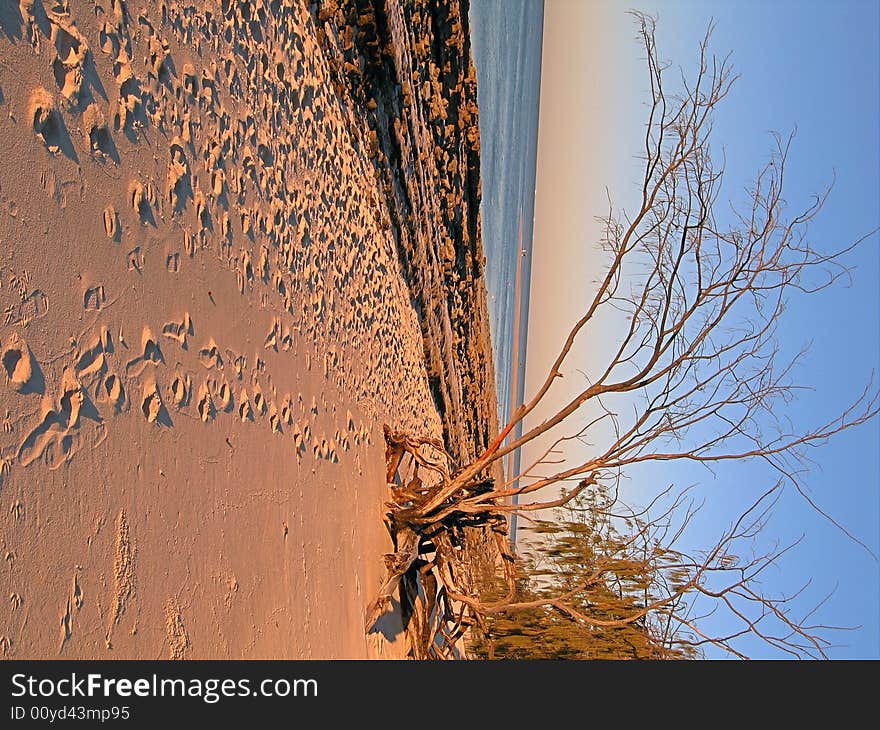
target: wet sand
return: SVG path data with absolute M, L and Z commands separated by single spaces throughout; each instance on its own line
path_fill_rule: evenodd
M 313 17 L 303 3 L 161 2 L 56 3 L 24 0 L 0 8 L 0 305 L 3 309 L 0 456 L 0 653 L 15 658 L 265 658 L 401 657 L 404 652 L 398 616 L 364 637 L 363 614 L 382 578 L 382 554 L 391 547 L 382 522 L 384 448 L 382 424 L 429 437 L 444 436 L 462 458 L 475 451 L 494 429 L 491 360 L 479 263 L 478 177 L 460 189 L 445 189 L 440 180 L 453 164 L 466 179 L 480 147 L 477 134 L 472 160 L 433 134 L 431 117 L 417 110 L 463 106 L 439 80 L 433 92 L 418 85 L 425 61 L 413 49 L 419 21 L 390 1 L 375 31 L 395 35 L 391 54 L 414 64 L 404 81 L 359 98 L 353 80 L 380 78 L 361 69 L 340 75 L 349 29 L 359 27 L 340 2 L 335 15 Z M 394 103 L 409 83 L 412 112 L 394 126 Z M 455 138 L 466 139 L 476 126 L 476 104 Z M 463 39 L 448 52 L 470 65 Z M 431 154 L 420 170 L 407 161 Z

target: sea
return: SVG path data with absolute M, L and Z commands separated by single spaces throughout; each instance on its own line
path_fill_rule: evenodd
M 513 409 L 523 402 L 527 340 L 533 227 L 544 5 L 543 0 L 471 0 L 469 14 L 473 58 L 476 70 L 481 146 L 481 206 L 482 242 L 487 261 L 485 271 L 494 362 L 499 423 L 506 424 Z M 504 466 L 507 476 L 519 472 L 519 453 L 515 452 Z M 514 518 L 511 523 L 511 539 L 515 541 L 516 525 Z M 522 432 L 516 429 L 513 438 Z

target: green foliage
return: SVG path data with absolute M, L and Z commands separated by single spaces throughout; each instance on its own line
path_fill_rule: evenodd
M 699 657 L 690 637 L 671 616 L 674 608 L 680 616 L 691 572 L 681 566 L 681 556 L 651 541 L 652 529 L 634 517 L 623 519 L 609 516 L 601 490 L 585 494 L 558 515 L 559 519 L 536 521 L 520 542 L 517 558 L 515 603 L 538 604 L 564 598 L 564 603 L 593 622 L 579 621 L 557 606 L 536 604 L 491 614 L 485 621 L 485 632 L 475 632 L 470 650 L 480 658 L 511 659 L 685 659 Z M 488 580 L 482 595 L 485 603 L 502 600 L 508 590 L 498 578 Z M 674 594 L 675 600 L 644 612 L 645 607 Z

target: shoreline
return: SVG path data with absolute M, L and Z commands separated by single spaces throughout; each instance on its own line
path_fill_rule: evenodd
M 483 211 L 484 248 L 492 260 L 487 267 L 487 286 L 490 290 L 493 343 L 496 365 L 499 421 L 504 422 L 524 400 L 531 269 L 543 39 L 543 2 L 487 1 L 470 8 L 480 104 L 480 128 L 486 139 L 481 160 L 486 206 Z M 519 472 L 520 458 L 518 451 L 505 459 L 505 474 L 515 476 Z M 516 515 L 509 520 L 511 543 L 515 543 Z M 518 426 L 508 438 L 516 438 L 523 430 Z M 521 256 L 523 247 L 527 249 L 526 257 Z

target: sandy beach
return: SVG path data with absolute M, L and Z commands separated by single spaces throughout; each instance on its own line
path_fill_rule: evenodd
M 365 636 L 364 611 L 379 586 L 390 541 L 382 521 L 385 496 L 383 425 L 444 441 L 456 459 L 469 458 L 497 432 L 479 222 L 479 134 L 466 13 L 454 2 L 412 8 L 387 0 L 378 18 L 346 2 L 327 2 L 313 15 L 305 2 L 61 1 L 21 0 L 0 8 L 0 336 L 3 370 L 0 388 L 0 655 L 17 658 L 401 658 L 406 650 L 398 616 Z

